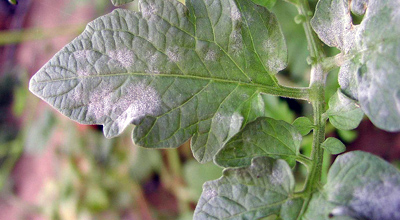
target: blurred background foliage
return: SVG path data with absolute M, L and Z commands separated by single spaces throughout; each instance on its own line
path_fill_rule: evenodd
M 7 0 L 0 0 L 0 219 L 64 219 L 68 220 L 83 219 L 191 219 L 194 208 L 202 190 L 202 184 L 206 181 L 219 178 L 222 173 L 222 169 L 212 164 L 200 164 L 194 160 L 190 150 L 189 141 L 178 149 L 158 150 L 145 149 L 134 145 L 130 137 L 131 127 L 122 136 L 110 140 L 103 137 L 100 126 L 88 126 L 80 125 L 62 116 L 42 101 L 30 94 L 27 88 L 29 79 L 50 57 L 81 32 L 87 23 L 97 17 L 111 11 L 113 7 L 108 0 L 20 0 L 16 6 Z M 278 75 L 280 82 L 289 85 L 307 86 L 309 81 L 308 53 L 306 39 L 295 8 L 283 1 L 278 0 L 271 10 L 275 12 L 281 25 L 286 38 L 289 52 L 289 67 Z M 379 131 L 368 120 L 364 120 L 359 128 L 353 131 L 336 130 L 328 123 L 327 134 L 339 138 L 348 145 L 348 150 L 360 149 L 374 153 L 399 166 L 400 150 L 400 134 Z M 290 122 L 299 116 L 312 117 L 309 103 L 271 97 L 269 107 L 272 117 Z M 337 90 L 337 69 L 329 75 L 327 82 L 327 98 Z M 306 171 L 304 167 L 298 166 L 294 169 L 298 183 L 298 189 L 302 187 Z M 304 137 L 301 151 L 308 155 L 311 150 L 312 136 Z M 328 169 L 333 158 L 326 153 L 324 169 Z M 325 48 L 328 55 L 335 55 L 337 51 L 331 48 Z M 137 4 L 128 4 L 125 8 L 137 10 Z M 317 0 L 311 0 L 310 5 L 315 6 Z

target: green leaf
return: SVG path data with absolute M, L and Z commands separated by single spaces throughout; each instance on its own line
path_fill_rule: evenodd
M 112 4 L 116 6 L 117 6 L 129 3 L 135 1 L 133 0 L 111 0 Z
M 354 129 L 358 127 L 363 118 L 364 114 L 356 102 L 356 101 L 348 97 L 339 90 L 330 98 L 329 103 L 329 108 L 326 113 L 329 118 L 330 123 L 335 127 L 342 130 L 350 130 Z
M 254 158 L 250 167 L 244 168 L 231 168 L 224 170 L 223 175 L 220 179 L 207 182 L 203 185 L 203 192 L 195 211 L 194 219 L 258 219 L 272 215 L 277 215 L 285 218 L 282 219 L 295 219 L 299 214 L 303 203 L 301 199 L 290 199 L 294 189 L 294 178 L 290 168 L 284 160 L 276 160 L 264 157 Z
M 266 156 L 278 159 L 283 159 L 288 160 L 289 164 L 294 165 L 296 161 L 295 157 L 299 154 L 299 150 L 302 138 L 301 134 L 296 129 L 296 128 L 284 121 L 279 121 L 269 118 L 258 118 L 257 120 L 249 124 L 237 134 L 231 138 L 217 154 L 214 160 L 219 165 L 225 167 L 234 167 L 249 166 L 253 157 Z
M 333 164 L 328 175 L 328 180 L 322 191 L 313 195 L 307 210 L 303 219 L 353 219 L 387 220 L 400 219 L 400 172 L 394 167 L 382 159 L 371 154 L 359 151 L 355 151 L 339 156 Z M 329 216 L 336 217 L 331 218 Z
M 321 147 L 322 147 L 326 150 L 331 154 L 335 155 L 338 154 L 343 153 L 346 149 L 345 145 L 339 140 L 337 138 L 329 137 L 322 143 Z
M 257 4 L 265 7 L 269 9 L 272 9 L 276 3 L 277 0 L 252 0 L 253 2 Z
M 119 135 L 131 122 L 136 125 L 132 138 L 138 145 L 155 148 L 168 148 L 177 147 L 193 136 L 191 149 L 199 162 L 211 161 L 213 157 L 226 141 L 240 130 L 243 125 L 265 114 L 266 109 L 262 92 L 277 94 L 284 92 L 292 94 L 293 90 L 279 86 L 274 74 L 285 67 L 287 56 L 285 43 L 275 16 L 265 9 L 254 4 L 249 0 L 216 0 L 210 4 L 201 0 L 186 1 L 187 7 L 175 1 L 149 0 L 139 1 L 140 13 L 119 9 L 90 23 L 82 34 L 58 53 L 31 79 L 30 90 L 70 118 L 84 124 L 103 124 L 105 136 L 109 138 Z
M 309 118 L 305 117 L 300 117 L 296 119 L 292 124 L 300 133 L 303 136 L 307 135 L 313 128 L 314 127 L 313 124 Z
M 330 46 L 338 47 L 342 52 L 342 56 L 344 61 L 340 69 L 339 78 L 339 83 L 343 91 L 352 98 L 358 100 L 363 111 L 377 127 L 390 131 L 400 131 L 400 75 L 398 71 L 400 67 L 400 38 L 398 37 L 400 34 L 400 2 L 396 0 L 371 0 L 367 1 L 363 0 L 344 1 L 336 0 L 320 0 L 317 6 L 315 15 L 311 22 L 314 29 L 322 40 Z M 362 22 L 358 25 L 353 25 L 351 15 L 351 11 L 356 14 L 365 14 Z

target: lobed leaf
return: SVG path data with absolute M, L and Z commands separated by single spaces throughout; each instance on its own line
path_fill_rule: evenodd
M 31 79 L 30 90 L 70 118 L 84 124 L 102 124 L 105 136 L 109 138 L 119 135 L 131 122 L 136 125 L 132 138 L 138 145 L 155 148 L 166 148 L 177 147 L 193 136 L 192 143 L 192 151 L 199 162 L 209 162 L 224 143 L 241 129 L 243 125 L 267 114 L 266 106 L 269 99 L 260 92 L 275 93 L 282 90 L 274 75 L 286 66 L 287 56 L 286 46 L 275 16 L 264 8 L 256 5 L 249 0 L 217 0 L 213 1 L 195 0 L 186 1 L 186 6 L 176 1 L 152 0 L 143 0 L 139 2 L 140 13 L 119 9 L 90 23 L 84 32 L 59 52 Z
M 366 152 L 355 151 L 339 156 L 333 164 L 328 174 L 328 180 L 322 191 L 313 195 L 307 210 L 303 219 L 358 219 L 381 220 L 387 220 L 400 219 L 400 172 L 394 167 L 382 159 Z
M 363 111 L 377 127 L 390 131 L 400 131 L 400 76 L 399 72 L 400 64 L 400 26 L 398 25 L 400 21 L 400 2 L 396 0 L 355 0 L 351 1 L 345 0 L 320 0 L 317 6 L 315 15 L 311 22 L 314 29 L 318 35 L 324 42 L 330 46 L 338 47 L 341 51 L 345 60 L 340 69 L 339 78 L 339 83 L 343 91 L 352 98 L 358 100 Z M 360 15 L 364 15 L 362 22 L 358 25 L 352 24 L 351 12 Z
M 273 215 L 281 216 L 284 220 L 296 219 L 303 205 L 303 200 L 299 198 L 294 200 L 290 198 L 294 190 L 294 178 L 290 168 L 284 160 L 275 160 L 271 158 L 261 157 L 253 159 L 251 166 L 244 168 L 233 168 L 225 169 L 221 178 L 217 180 L 206 182 L 203 186 L 203 192 L 195 211 L 194 219 L 258 219 Z
M 219 165 L 223 167 L 234 167 L 249 166 L 253 157 L 266 156 L 277 159 L 284 159 L 291 165 L 295 165 L 296 161 L 296 156 L 298 156 L 302 137 L 295 127 L 284 121 L 279 121 L 269 118 L 258 118 L 257 120 L 249 124 L 242 130 L 230 139 L 216 155 L 214 161 Z
M 352 99 L 348 97 L 339 90 L 330 98 L 329 103 L 329 108 L 326 113 L 329 118 L 330 123 L 335 127 L 342 130 L 350 130 L 354 129 L 358 127 L 363 118 L 364 114 L 356 102 Z

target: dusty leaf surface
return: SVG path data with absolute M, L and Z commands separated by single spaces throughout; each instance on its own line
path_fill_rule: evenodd
M 131 123 L 136 125 L 133 135 L 134 142 L 142 146 L 156 148 L 166 148 L 177 147 L 193 136 L 192 149 L 196 159 L 202 162 L 210 161 L 226 140 L 235 134 L 247 123 L 267 114 L 268 98 L 260 92 L 280 90 L 275 74 L 286 66 L 287 55 L 285 42 L 275 16 L 264 8 L 256 5 L 249 0 L 218 0 L 214 1 L 192 0 L 186 2 L 186 6 L 176 1 L 143 0 L 139 2 L 140 13 L 118 9 L 89 23 L 85 31 L 53 57 L 30 81 L 30 90 L 70 118 L 84 124 L 103 124 L 105 136 L 110 138 L 118 135 Z

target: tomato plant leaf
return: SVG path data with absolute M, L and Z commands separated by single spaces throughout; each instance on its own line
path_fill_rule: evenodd
M 289 164 L 294 165 L 296 161 L 296 156 L 298 155 L 302 137 L 295 127 L 288 123 L 283 121 L 280 121 L 269 118 L 258 118 L 257 120 L 249 124 L 242 130 L 230 139 L 216 155 L 214 161 L 219 165 L 225 167 L 234 167 L 249 166 L 253 157 L 266 156 L 278 159 L 285 159 Z
M 238 132 L 244 124 L 265 114 L 265 102 L 261 92 L 272 93 L 283 90 L 278 84 L 274 74 L 286 66 L 287 53 L 285 42 L 275 16 L 264 8 L 256 5 L 249 0 L 218 0 L 211 2 L 199 0 L 186 1 L 187 7 L 177 1 L 143 0 L 139 3 L 140 13 L 119 9 L 90 23 L 82 34 L 59 52 L 31 79 L 30 90 L 70 118 L 84 124 L 103 124 L 105 136 L 109 138 L 120 134 L 131 122 L 136 125 L 132 138 L 138 145 L 155 148 L 166 148 L 177 147 L 193 136 L 192 149 L 197 160 L 201 162 L 210 161 L 226 140 Z
M 252 0 L 253 2 L 257 4 L 265 7 L 269 9 L 273 8 L 274 4 L 275 5 L 277 0 Z
M 129 3 L 135 1 L 133 0 L 111 0 L 112 4 L 116 6 L 117 6 Z
M 331 154 L 335 154 L 334 155 L 338 154 L 343 153 L 346 149 L 345 145 L 338 139 L 337 138 L 329 137 L 322 143 L 321 147 L 322 147 L 326 150 Z
M 292 124 L 300 133 L 303 136 L 307 135 L 313 128 L 313 124 L 309 118 L 305 117 L 300 117 L 296 119 Z
M 385 220 L 400 219 L 400 183 L 400 172 L 394 167 L 382 159 L 369 153 L 358 151 L 354 151 L 339 156 L 333 164 L 328 174 L 327 184 L 323 188 L 321 192 L 314 195 L 308 207 L 310 207 L 305 214 L 305 219 L 333 219 L 328 217 L 344 217 L 356 219 Z
M 329 108 L 326 113 L 329 118 L 330 123 L 335 127 L 342 130 L 351 130 L 357 128 L 363 118 L 364 114 L 356 102 L 356 101 L 348 97 L 344 94 L 343 94 L 340 89 L 329 99 Z
M 345 60 L 340 69 L 339 78 L 339 84 L 346 94 L 359 101 L 361 108 L 370 119 L 377 127 L 390 131 L 400 131 L 400 75 L 398 71 L 400 68 L 400 47 L 400 26 L 398 25 L 400 21 L 400 2 L 396 0 L 372 0 L 368 1 L 362 0 L 349 1 L 341 0 L 322 0 L 318 3 L 315 15 L 311 22 L 314 29 L 322 40 L 330 46 L 334 46 L 340 49 Z M 364 14 L 362 22 L 358 25 L 352 24 L 351 12 L 358 14 Z
M 282 215 L 279 213 L 284 213 L 286 219 L 295 219 L 298 215 L 302 206 L 302 199 L 291 200 L 290 197 L 294 190 L 294 178 L 290 168 L 284 160 L 275 160 L 271 158 L 263 157 L 258 157 L 253 159 L 251 166 L 244 168 L 231 168 L 225 169 L 221 178 L 213 181 L 206 182 L 203 186 L 203 192 L 195 211 L 194 219 L 258 219 L 272 215 Z

